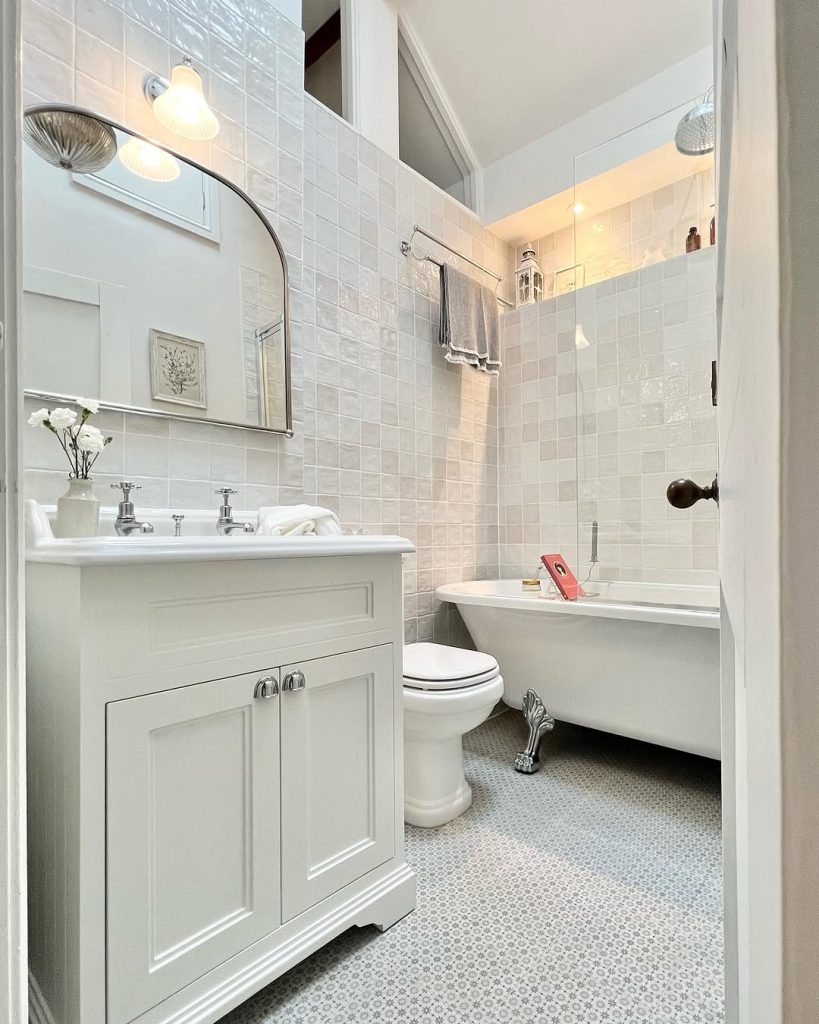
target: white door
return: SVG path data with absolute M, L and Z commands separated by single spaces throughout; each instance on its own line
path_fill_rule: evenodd
M 125 1024 L 280 925 L 279 698 L 253 697 L 259 676 L 254 674 L 199 684 L 109 704 L 107 710 L 107 964 L 108 1024 Z
M 282 668 L 281 726 L 282 746 L 282 918 L 286 922 L 390 858 L 394 852 L 394 674 L 392 644 Z M 286 689 L 292 683 L 303 688 Z
M 819 930 L 819 686 L 819 544 L 817 540 L 816 478 L 819 473 L 819 194 L 817 114 L 819 107 L 819 6 L 807 0 L 722 0 L 718 53 L 721 272 L 718 276 L 718 298 L 721 308 L 719 406 L 720 464 L 720 569 L 722 601 L 726 887 L 726 1024 L 813 1024 L 819 1017 L 816 935 Z

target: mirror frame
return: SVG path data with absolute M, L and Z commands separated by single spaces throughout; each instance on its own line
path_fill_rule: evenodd
M 144 134 L 139 133 L 108 117 L 76 105 L 56 103 L 42 103 L 28 106 L 23 110 L 23 116 L 49 111 L 75 113 L 96 119 L 116 130 L 156 146 L 191 167 L 209 176 L 231 190 L 245 202 L 261 221 L 272 239 L 281 260 L 283 273 L 284 369 L 286 427 L 282 428 L 198 416 L 139 406 L 108 402 L 100 398 L 100 407 L 109 410 L 190 422 L 228 426 L 273 433 L 293 438 L 291 362 L 291 335 L 289 277 L 287 258 L 276 231 L 260 207 L 243 189 L 217 172 L 178 152 Z M 72 403 L 76 397 L 58 393 L 23 387 L 24 396 L 53 401 Z

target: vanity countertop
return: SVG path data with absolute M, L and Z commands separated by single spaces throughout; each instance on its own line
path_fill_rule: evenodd
M 48 509 L 32 501 L 26 501 L 26 561 L 83 567 L 166 562 L 260 559 L 278 559 L 308 557 L 410 553 L 415 550 L 413 543 L 399 536 L 365 535 L 322 535 L 285 537 L 236 534 L 229 536 L 218 535 L 211 522 L 211 532 L 194 532 L 178 537 L 161 533 L 122 538 L 112 533 L 86 538 L 55 538 L 52 533 Z M 214 519 L 216 514 L 188 510 L 185 515 L 189 530 L 202 529 L 204 515 Z M 144 518 L 163 524 L 171 515 L 165 510 L 144 510 Z M 106 510 L 102 511 L 102 529 L 108 527 Z M 236 520 L 246 518 L 242 513 L 236 513 Z

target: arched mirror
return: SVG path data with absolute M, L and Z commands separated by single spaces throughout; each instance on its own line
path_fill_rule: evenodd
M 25 114 L 23 169 L 23 380 L 25 393 L 47 399 L 97 397 L 109 408 L 243 426 L 292 434 L 287 267 L 284 254 L 273 228 L 256 205 L 238 187 L 192 161 L 99 116 L 76 108 L 55 105 L 31 107 Z

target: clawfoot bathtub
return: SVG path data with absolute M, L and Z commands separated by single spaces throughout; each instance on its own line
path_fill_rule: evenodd
M 505 681 L 504 702 L 521 709 L 526 691 L 532 689 L 554 718 L 714 758 L 720 758 L 719 615 L 716 588 L 638 583 L 592 583 L 587 587 L 597 595 L 570 602 L 523 592 L 518 579 L 445 585 L 436 590 L 439 599 L 457 604 L 477 648 L 496 657 Z

